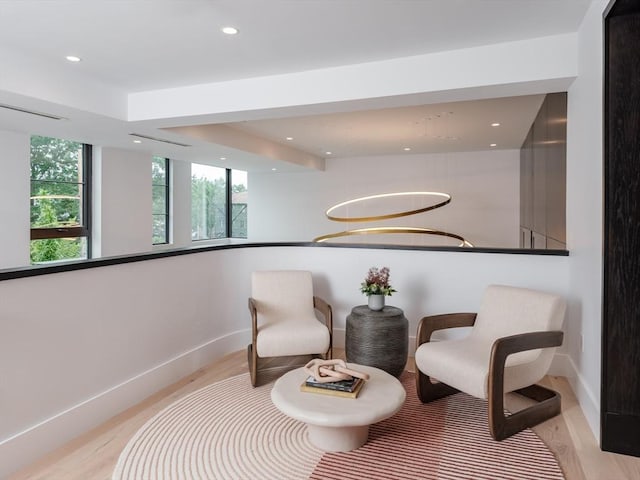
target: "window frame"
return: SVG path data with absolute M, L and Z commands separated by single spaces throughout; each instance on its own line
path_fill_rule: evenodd
M 226 183 L 225 185 L 226 193 L 225 191 L 226 196 L 225 215 L 226 215 L 225 222 L 225 232 L 226 238 L 232 238 L 233 231 L 232 230 L 232 223 L 233 219 L 232 214 L 232 169 L 226 167 L 225 172 L 225 179 Z
M 154 236 L 152 231 L 152 245 L 166 245 L 170 244 L 170 184 L 170 168 L 171 162 L 168 157 L 156 156 L 152 156 L 152 163 L 157 160 L 161 159 L 164 161 L 165 179 L 165 184 L 159 184 L 153 183 L 153 175 L 151 184 L 152 190 L 152 203 L 153 201 L 153 187 L 164 187 L 165 193 L 165 209 L 164 213 L 154 213 L 152 204 L 152 221 L 157 216 L 163 215 L 165 219 L 165 237 L 163 242 L 154 242 L 153 240 Z
M 229 201 L 231 189 L 229 183 L 230 173 L 230 169 L 210 164 L 201 163 L 193 161 L 190 166 L 197 165 L 215 168 L 215 169 L 224 170 L 223 178 L 225 182 L 225 188 L 224 197 L 225 203 L 224 212 L 225 216 L 223 230 L 224 228 L 224 235 L 219 237 L 215 237 L 191 239 L 191 243 L 202 242 L 211 242 L 227 240 L 232 237 L 229 236 L 230 230 L 229 220 L 230 212 L 230 206 Z M 191 195 L 192 207 L 193 210 L 193 189 Z M 193 232 L 193 223 L 191 226 Z M 193 167 L 192 168 L 193 173 Z
M 240 236 L 236 234 L 233 227 L 235 218 L 233 209 L 234 205 L 245 205 L 245 211 L 248 211 L 248 203 L 242 204 L 233 204 L 233 172 L 235 171 L 239 172 L 242 170 L 231 169 L 227 169 L 228 181 L 229 188 L 228 189 L 228 223 L 227 221 L 228 229 L 228 238 L 235 239 L 247 239 L 248 231 L 248 224 L 246 225 L 247 229 L 245 236 Z M 237 217 L 242 212 L 240 212 L 235 216 Z
M 87 259 L 92 258 L 91 226 L 92 218 L 91 212 L 92 198 L 92 145 L 79 142 L 82 146 L 82 180 L 78 184 L 82 186 L 81 217 L 81 225 L 76 227 L 30 227 L 30 241 L 37 240 L 71 238 L 86 238 L 86 247 Z M 30 176 L 30 182 L 34 181 Z
M 233 171 L 242 171 L 229 168 L 195 162 L 191 162 L 191 165 L 195 164 L 219 169 L 224 171 L 223 177 L 225 182 L 225 190 L 224 194 L 225 206 L 224 211 L 225 215 L 224 224 L 224 237 L 206 238 L 191 239 L 192 243 L 199 242 L 215 241 L 235 239 L 246 239 L 246 236 L 243 237 L 234 235 L 233 224 L 234 217 L 233 216 Z

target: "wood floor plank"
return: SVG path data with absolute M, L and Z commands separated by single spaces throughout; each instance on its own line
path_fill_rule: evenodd
M 109 480 L 121 452 L 129 440 L 142 425 L 157 413 L 181 397 L 212 383 L 247 372 L 246 351 L 242 350 L 228 355 L 206 367 L 199 370 L 114 417 L 98 427 L 74 440 L 12 476 L 8 480 Z M 533 429 L 555 454 L 568 480 L 634 480 L 640 478 L 640 458 L 601 452 L 569 384 L 564 377 L 545 377 L 543 383 L 560 392 L 563 400 L 562 414 L 538 426 Z M 507 396 L 507 408 L 516 410 L 524 406 L 522 397 Z M 263 373 L 261 381 L 268 382 L 282 374 L 283 368 L 274 368 Z M 297 357 L 284 364 L 284 370 L 304 363 L 305 359 Z M 344 358 L 344 350 L 336 349 L 333 357 Z M 410 371 L 416 371 L 412 358 L 405 367 Z M 268 362 L 263 365 L 267 367 L 275 365 Z

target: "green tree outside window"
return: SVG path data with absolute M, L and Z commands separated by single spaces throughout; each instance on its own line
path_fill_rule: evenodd
M 31 136 L 31 186 L 30 223 L 32 229 L 59 228 L 77 227 L 82 225 L 82 214 L 84 189 L 83 178 L 83 144 L 66 140 L 40 136 Z M 85 258 L 86 243 L 84 238 L 74 237 L 70 238 L 51 238 L 32 240 L 30 255 L 32 263 L 37 263 L 80 258 Z

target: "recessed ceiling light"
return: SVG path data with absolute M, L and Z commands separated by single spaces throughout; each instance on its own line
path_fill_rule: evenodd
M 137 140 L 133 140 L 133 143 L 137 144 L 141 144 L 142 142 L 143 141 L 139 140 L 135 139 Z
M 238 33 L 239 31 L 237 28 L 229 26 L 221 28 L 222 32 L 228 35 L 234 35 Z
M 73 62 L 80 62 L 81 60 L 81 58 L 77 56 L 69 55 L 65 57 L 68 61 Z
M 286 137 L 287 142 L 288 141 L 292 141 L 293 139 L 293 137 Z
M 491 145 L 490 143 L 490 147 L 495 147 L 498 145 L 496 143 L 492 143 Z
M 332 155 L 332 152 L 330 151 L 326 151 L 325 154 L 328 155 Z
M 273 168 L 270 170 L 274 171 L 277 171 L 277 168 Z
M 220 160 L 224 161 L 225 159 L 226 161 L 226 157 L 220 157 Z
M 409 147 L 404 147 L 404 149 L 402 150 L 407 151 L 411 151 L 411 148 Z
M 492 127 L 496 127 L 500 126 L 500 123 L 499 122 L 495 122 L 491 124 Z

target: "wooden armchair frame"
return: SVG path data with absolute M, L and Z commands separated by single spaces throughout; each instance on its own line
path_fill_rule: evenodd
M 254 299 L 249 297 L 248 302 L 248 307 L 251 315 L 252 331 L 252 342 L 247 349 L 247 355 L 251 381 L 253 388 L 257 385 L 260 358 L 257 354 L 257 350 L 255 347 L 257 341 L 258 329 L 258 314 Z M 329 347 L 326 353 L 315 355 L 327 359 L 332 357 L 333 334 L 332 325 L 333 327 L 332 307 L 320 297 L 313 296 L 313 305 L 315 310 L 319 311 L 324 318 L 327 327 L 329 331 Z
M 558 392 L 536 384 L 513 391 L 537 402 L 533 405 L 508 416 L 504 412 L 504 374 L 506 358 L 511 354 L 530 350 L 561 346 L 563 339 L 563 331 L 542 331 L 519 334 L 500 338 L 493 343 L 490 360 L 488 379 L 488 420 L 490 433 L 495 440 L 502 440 L 522 430 L 536 425 L 559 414 L 561 410 L 561 397 Z M 429 342 L 434 331 L 458 327 L 472 327 L 475 323 L 476 313 L 452 313 L 423 317 L 419 322 L 416 340 L 416 348 L 422 344 Z M 416 387 L 418 398 L 425 403 L 456 393 L 457 389 L 443 383 L 433 383 L 430 377 L 416 368 Z

